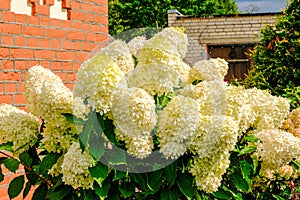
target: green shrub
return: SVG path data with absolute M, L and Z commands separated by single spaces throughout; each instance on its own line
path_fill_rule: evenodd
M 299 89 L 300 83 L 300 12 L 300 0 L 293 0 L 283 12 L 284 15 L 278 16 L 275 26 L 268 26 L 261 31 L 261 39 L 259 44 L 254 49 L 252 57 L 254 60 L 253 68 L 250 72 L 244 83 L 245 83 L 246 87 L 256 87 L 260 89 L 268 89 L 272 94 L 289 98 L 292 100 L 291 105 L 292 108 L 296 108 L 300 106 L 300 99 L 299 97 L 300 93 Z

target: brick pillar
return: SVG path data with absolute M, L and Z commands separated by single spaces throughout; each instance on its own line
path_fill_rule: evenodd
M 182 14 L 177 10 L 168 10 L 168 26 L 171 27 L 172 27 L 176 20 L 177 20 L 177 16 L 182 16 Z

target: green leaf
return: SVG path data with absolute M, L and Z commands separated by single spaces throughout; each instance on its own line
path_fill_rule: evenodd
M 176 190 L 174 189 L 165 189 L 167 190 L 163 190 L 161 193 L 161 200 L 178 200 L 178 195 Z
M 227 199 L 225 200 L 230 199 L 231 199 L 231 197 L 230 193 L 227 192 L 221 189 L 219 189 L 219 190 L 211 194 L 213 195 L 213 196 L 219 199 Z
M 135 188 L 133 184 L 129 182 L 126 182 L 122 183 L 122 184 L 118 186 L 118 190 L 120 191 L 124 198 L 128 198 L 128 197 L 132 196 L 135 191 Z
M 99 160 L 102 156 L 105 150 L 105 142 L 101 135 L 99 133 L 95 133 L 93 131 L 90 135 L 88 149 L 90 153 L 93 157 L 95 160 Z
M 111 150 L 106 150 L 104 153 L 103 157 L 108 163 L 109 164 L 113 166 L 116 165 L 122 165 L 126 164 L 126 151 L 118 147 L 114 146 L 113 147 Z
M 119 146 L 119 142 L 117 141 L 116 136 L 114 130 L 114 128 L 113 121 L 108 119 L 104 121 L 105 128 L 103 129 L 104 131 L 105 136 L 109 139 L 109 141 L 113 143 L 115 145 Z M 101 127 L 101 124 L 100 125 Z
M 94 192 L 96 191 L 90 190 L 84 190 L 84 200 L 100 200 L 99 196 L 96 196 L 98 195 Z
M 8 143 L 4 143 L 0 144 L 0 150 L 5 150 L 11 152 L 13 152 L 12 145 L 14 144 L 11 142 L 6 142 Z
M 29 171 L 29 170 L 25 168 L 25 171 L 26 177 L 31 184 L 34 185 L 38 182 L 39 178 L 38 177 L 34 175 L 34 173 Z
M 145 191 L 149 190 L 148 189 L 146 180 L 146 176 L 145 178 L 142 174 L 135 173 L 133 173 L 128 176 L 131 176 L 134 180 L 134 182 L 138 184 L 140 186 L 139 188 Z
M 104 120 L 102 115 L 99 114 L 101 113 L 98 113 L 96 114 L 98 123 L 99 124 L 102 131 L 104 131 L 106 129 Z
M 193 178 L 190 174 L 186 173 L 187 174 L 179 174 L 177 177 L 176 182 L 181 192 L 187 197 L 191 199 L 193 197 L 194 191 L 193 182 Z
M 28 194 L 30 191 L 32 185 L 31 184 L 28 180 L 25 185 L 25 187 L 23 191 L 23 199 L 25 199 L 25 198 Z
M 147 173 L 146 174 L 147 185 L 150 190 L 146 193 L 149 194 L 155 194 L 160 188 L 162 183 L 162 179 L 163 171 L 161 170 L 156 171 Z
M 96 162 L 98 163 L 94 166 L 90 168 L 89 167 L 89 171 L 90 173 L 93 178 L 101 178 L 105 179 L 108 175 L 108 166 L 100 162 Z
M 247 141 L 251 141 L 256 142 L 258 141 L 258 138 L 253 135 L 248 135 L 246 136 L 245 137 L 246 142 Z
M 115 194 L 111 194 L 109 195 L 110 199 L 108 200 L 120 200 L 119 196 L 118 195 L 114 193 Z
M 63 113 L 61 114 L 65 116 L 67 121 L 75 125 L 83 125 L 85 121 L 83 119 L 79 118 L 72 114 L 68 113 Z
M 8 158 L 4 160 L 3 163 L 8 170 L 15 173 L 16 171 L 19 167 L 19 161 L 13 158 Z
M 248 191 L 249 193 L 250 187 L 247 181 L 239 174 L 234 174 L 230 177 L 232 177 L 232 180 L 235 187 L 239 190 L 247 193 Z
M 222 185 L 221 189 L 227 192 L 234 198 L 237 200 L 243 200 L 241 196 L 239 195 L 241 194 L 237 194 L 230 189 L 224 185 Z
M 100 197 L 107 197 L 109 189 L 110 189 L 110 181 L 108 178 L 104 180 L 102 186 L 102 187 L 96 182 L 95 181 L 93 186 L 94 186 L 95 193 Z
M 68 195 L 69 195 L 70 191 L 71 193 L 73 189 L 72 186 L 61 184 L 57 186 L 51 191 L 49 191 L 49 200 L 61 200 Z
M 292 164 L 295 165 L 296 169 L 299 169 L 300 167 L 300 163 L 296 161 L 292 161 Z
M 169 182 L 170 186 L 172 186 L 175 182 L 177 175 L 176 171 L 177 169 L 177 161 L 176 161 L 172 163 L 166 167 L 164 171 L 165 171 L 167 181 Z
M 252 183 L 252 181 L 250 177 L 252 170 L 252 166 L 247 161 L 243 160 L 242 161 L 241 160 L 239 164 L 241 172 L 241 173 L 244 179 L 250 184 Z
M 246 154 L 248 154 L 254 152 L 256 149 L 256 147 L 247 146 L 239 152 L 239 156 Z
M 125 172 L 121 171 L 119 171 L 115 169 L 114 177 L 113 181 L 119 180 L 123 178 L 128 176 L 129 175 Z
M 50 153 L 44 157 L 40 165 L 40 168 L 39 169 L 41 174 L 46 177 L 48 176 L 48 170 L 52 168 L 54 164 L 56 164 L 57 161 L 61 155 L 56 153 Z
M 23 189 L 25 180 L 24 179 L 24 175 L 20 175 L 22 176 L 19 176 L 13 179 L 10 183 L 8 189 L 8 194 L 11 200 L 12 199 L 16 197 L 20 194 Z
M 285 200 L 285 198 L 282 198 L 282 197 L 278 195 L 272 194 L 273 197 L 277 200 Z
M 34 192 L 32 198 L 32 200 L 45 200 L 47 196 L 48 190 L 48 188 L 46 184 L 44 183 L 40 185 L 39 185 Z
M 3 176 L 1 165 L 0 166 L 0 181 L 1 183 L 4 179 L 4 174 Z
M 20 154 L 19 157 L 20 161 L 26 165 L 29 166 L 32 164 L 32 159 L 28 153 L 26 152 L 24 152 Z
M 88 145 L 89 137 L 91 132 L 93 128 L 93 126 L 89 121 L 87 122 L 86 122 L 84 126 L 82 131 L 79 136 L 79 137 L 80 146 L 83 152 L 85 149 Z

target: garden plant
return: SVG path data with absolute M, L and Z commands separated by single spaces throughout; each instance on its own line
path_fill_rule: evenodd
M 35 190 L 32 199 L 36 200 L 81 199 L 85 200 L 106 199 L 112 200 L 125 199 L 160 199 L 164 200 L 205 199 L 297 199 L 300 158 L 300 139 L 296 133 L 300 124 L 298 119 L 300 113 L 298 109 L 290 111 L 290 100 L 284 97 L 274 96 L 267 91 L 255 88 L 246 89 L 242 86 L 232 86 L 223 81 L 228 69 L 228 63 L 222 59 L 201 60 L 190 66 L 183 61 L 187 51 L 188 39 L 182 28 L 165 28 L 150 38 L 137 36 L 127 43 L 118 39 L 98 51 L 82 64 L 77 74 L 77 80 L 72 91 L 66 87 L 58 76 L 41 66 L 34 66 L 29 69 L 25 83 L 26 112 L 8 104 L 0 104 L 0 125 L 1 155 L 0 164 L 14 173 L 22 165 L 25 172 L 11 181 L 8 190 L 8 196 L 12 199 L 20 195 L 26 197 L 31 188 Z M 0 172 L 0 181 L 4 180 L 3 172 Z

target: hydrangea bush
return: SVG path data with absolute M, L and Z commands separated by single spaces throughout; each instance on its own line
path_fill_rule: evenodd
M 0 163 L 14 173 L 22 164 L 26 172 L 12 180 L 8 189 L 8 195 L 12 199 L 20 194 L 26 197 L 31 188 L 35 188 L 33 199 L 94 199 L 228 199 L 281 199 L 297 197 L 297 181 L 299 174 L 300 145 L 298 111 L 290 112 L 290 101 L 284 98 L 273 96 L 267 91 L 254 88 L 246 89 L 240 86 L 231 86 L 223 81 L 228 69 L 228 63 L 221 58 L 200 61 L 190 66 L 183 61 L 188 48 L 188 39 L 181 28 L 166 28 L 149 39 L 139 36 L 128 42 L 116 40 L 83 63 L 77 74 L 77 79 L 73 92 L 65 86 L 59 77 L 41 66 L 35 66 L 29 69 L 25 84 L 26 112 L 10 105 L 0 104 L 0 144 L 1 155 Z M 5 179 L 0 170 L 0 181 Z

